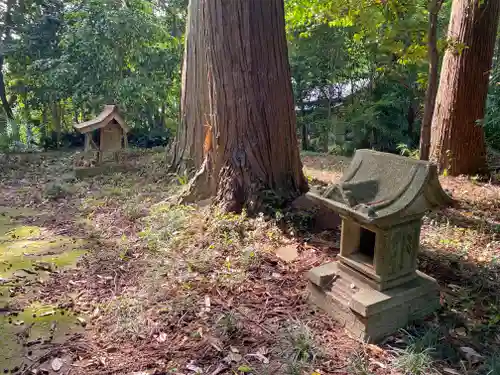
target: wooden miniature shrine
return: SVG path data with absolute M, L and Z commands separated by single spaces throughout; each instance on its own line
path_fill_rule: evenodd
M 129 128 L 120 114 L 117 106 L 113 105 L 106 105 L 101 113 L 95 119 L 74 125 L 75 129 L 79 132 L 85 135 L 85 152 L 98 151 L 98 161 L 102 162 L 104 153 L 112 153 L 116 160 L 118 160 L 118 152 L 128 147 L 127 135 Z M 99 131 L 97 142 L 93 136 L 95 131 Z
M 314 268 L 309 273 L 309 285 L 311 300 L 344 324 L 347 330 L 357 338 L 364 341 L 376 341 L 406 325 L 431 313 L 439 306 L 438 286 L 435 280 L 417 270 L 417 259 L 422 218 L 428 211 L 452 204 L 452 200 L 440 186 L 436 166 L 428 162 L 415 160 L 401 156 L 367 150 L 358 150 L 340 183 L 327 188 L 321 195 L 311 191 L 308 196 L 339 214 L 343 220 L 338 261 Z

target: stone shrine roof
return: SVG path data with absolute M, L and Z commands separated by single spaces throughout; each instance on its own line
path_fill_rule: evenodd
M 428 211 L 453 204 L 453 200 L 441 187 L 438 177 L 437 167 L 430 162 L 417 160 L 397 155 L 369 150 L 357 150 L 351 163 L 338 184 L 328 186 L 322 194 L 315 192 L 307 193 L 311 198 L 318 200 L 343 216 L 352 218 L 358 222 L 382 226 L 393 225 L 421 217 Z
M 98 129 L 102 128 L 106 126 L 113 120 L 114 120 L 118 123 L 125 133 L 129 131 L 129 127 L 119 113 L 118 107 L 115 105 L 105 105 L 103 110 L 95 119 L 84 122 L 78 124 L 74 124 L 75 129 L 81 133 L 87 133 L 92 131 Z

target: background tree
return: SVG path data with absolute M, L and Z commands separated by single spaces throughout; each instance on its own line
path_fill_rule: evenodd
M 309 148 L 317 151 L 325 150 L 320 139 L 321 147 L 315 147 L 315 123 L 324 123 L 330 114 L 332 120 L 327 122 L 329 132 L 333 132 L 333 145 L 328 148 L 331 153 L 350 154 L 355 148 L 368 147 L 395 153 L 399 146 L 404 144 L 406 149 L 413 148 L 418 144 L 422 102 L 427 84 L 427 56 L 428 10 L 427 1 L 417 1 L 413 2 L 395 1 L 388 2 L 331 0 L 319 2 L 311 0 L 288 0 L 287 5 L 287 24 L 291 46 L 291 63 L 295 65 L 296 50 L 313 49 L 320 30 L 329 29 L 330 38 L 335 35 L 342 36 L 338 50 L 343 64 L 321 69 L 323 76 L 329 76 L 329 81 L 325 83 L 314 82 L 307 92 L 323 92 L 336 87 L 338 93 L 329 113 L 327 106 L 313 103 L 307 97 L 305 107 L 310 109 L 299 118 L 299 123 L 309 130 L 311 140 Z M 305 52 L 306 56 L 310 55 L 332 59 L 331 51 L 323 46 L 312 53 Z M 294 69 L 294 82 L 298 71 Z M 440 29 L 444 22 L 437 22 Z M 303 105 L 297 102 L 299 108 Z
M 485 105 L 499 14 L 500 2 L 485 0 L 457 0 L 453 3 L 448 35 L 449 43 L 444 58 L 434 117 L 432 124 L 431 159 L 437 163 L 441 171 L 447 170 L 451 175 L 474 174 L 486 171 L 486 151 L 484 135 L 482 124 L 485 112 Z
M 15 104 L 11 106 L 13 114 L 20 126 L 20 140 L 26 145 L 27 135 L 33 129 L 33 141 L 43 147 L 56 147 L 65 143 L 74 144 L 78 137 L 73 131 L 72 123 L 86 119 L 100 111 L 102 105 L 108 103 L 118 103 L 134 128 L 131 135 L 132 144 L 149 145 L 151 141 L 167 142 L 168 130 L 175 131 L 179 110 L 181 40 L 186 8 L 184 0 L 150 2 L 145 0 L 115 1 L 78 0 L 63 2 L 54 0 L 41 2 L 9 0 L 13 5 L 12 29 L 15 35 L 1 50 L 6 63 L 4 67 L 7 97 L 16 98 Z M 11 140 L 13 133 L 11 129 L 8 134 L 1 134 Z
M 500 150 L 500 39 L 497 33 L 497 42 L 496 49 L 493 60 L 493 64 L 488 96 L 487 99 L 487 111 L 485 119 L 485 135 L 487 143 L 490 147 L 496 150 Z
M 184 55 L 182 71 L 181 116 L 173 151 L 172 169 L 178 172 L 196 170 L 201 168 L 204 159 L 203 150 L 203 144 L 208 124 L 208 75 L 206 63 L 204 30 L 204 16 L 202 10 L 201 0 L 189 0 L 186 30 Z
M 203 26 L 207 54 L 206 63 L 208 71 L 208 92 L 209 114 L 207 118 L 204 152 L 204 162 L 190 186 L 192 197 L 202 198 L 213 196 L 223 209 L 230 211 L 240 211 L 245 207 L 252 211 L 261 210 L 263 203 L 279 204 L 292 200 L 307 190 L 307 183 L 302 172 L 295 130 L 295 116 L 285 33 L 283 0 L 215 0 L 202 2 Z
M 429 18 L 428 43 L 428 60 L 429 58 L 428 82 L 424 102 L 424 112 L 422 120 L 420 136 L 420 160 L 428 160 L 430 152 L 431 130 L 432 122 L 439 81 L 439 68 L 438 31 L 438 15 L 443 4 L 443 0 L 429 0 L 429 10 L 428 8 Z

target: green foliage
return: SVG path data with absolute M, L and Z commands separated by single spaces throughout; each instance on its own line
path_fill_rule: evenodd
M 418 144 L 419 130 L 422 102 L 427 83 L 427 57 L 428 1 L 414 1 L 330 0 L 318 2 L 314 0 L 287 0 L 286 5 L 287 28 L 290 41 L 290 56 L 297 106 L 300 110 L 298 124 L 302 136 L 305 130 L 309 136 L 309 150 L 327 152 L 333 140 L 335 154 L 347 155 L 357 148 L 374 148 L 385 151 L 397 152 L 397 144 L 404 143 L 413 148 Z M 439 35 L 444 38 L 450 1 L 446 1 L 439 18 Z M 441 51 L 448 45 L 441 38 L 438 43 Z M 311 95 L 316 100 L 311 103 Z
M 481 367 L 480 375 L 492 375 L 499 374 L 500 372 L 500 353 L 497 352 L 488 357 L 484 363 Z
M 12 15 L 16 37 L 1 41 L 7 46 L 0 50 L 5 53 L 7 94 L 12 99 L 15 118 L 21 129 L 35 129 L 36 142 L 53 147 L 61 147 L 60 133 L 73 133 L 72 124 L 91 118 L 100 112 L 103 104 L 118 104 L 131 126 L 156 134 L 136 140 L 139 146 L 162 145 L 169 139 L 173 120 L 178 117 L 180 84 L 180 65 L 182 50 L 182 33 L 185 17 L 185 0 L 154 3 L 144 0 L 121 2 L 110 0 L 75 0 L 64 2 L 54 0 L 40 4 L 26 0 L 24 10 L 20 5 L 8 10 Z M 0 134 L 5 129 L 0 120 Z M 14 141 L 20 137 L 14 134 Z
M 293 322 L 283 330 L 284 352 L 285 356 L 294 363 L 313 363 L 317 358 L 321 356 L 321 353 L 319 349 L 316 345 L 310 329 L 304 323 L 298 322 Z
M 401 144 L 398 144 L 397 149 L 401 154 L 401 155 L 409 157 L 415 159 L 420 159 L 420 154 L 419 149 L 412 149 L 408 147 L 409 146 L 403 143 L 399 143 Z
M 406 348 L 395 349 L 396 356 L 393 361 L 394 368 L 398 369 L 403 374 L 414 375 L 435 374 L 434 359 L 439 350 L 443 351 L 447 349 L 440 343 L 441 333 L 439 327 L 425 326 L 421 327 L 412 327 L 407 331 L 403 330 L 405 340 L 407 344 Z
M 494 64 L 490 80 L 490 86 L 487 101 L 486 117 L 483 123 L 486 139 L 490 146 L 500 151 L 500 64 L 499 66 L 500 49 L 497 42 L 497 46 L 494 59 Z
M 417 350 L 413 347 L 410 347 L 404 350 L 398 350 L 399 356 L 395 359 L 394 364 L 395 369 L 400 370 L 403 374 L 414 375 L 418 375 L 431 374 L 433 370 L 432 363 L 432 358 L 430 353 L 432 352 L 432 348 L 428 348 L 421 350 Z
M 180 205 L 160 204 L 152 209 L 149 216 L 142 218 L 146 228 L 138 234 L 147 240 L 150 249 L 160 251 L 168 251 L 174 248 L 175 244 L 182 241 L 184 235 L 184 231 L 188 226 L 194 209 L 192 207 Z

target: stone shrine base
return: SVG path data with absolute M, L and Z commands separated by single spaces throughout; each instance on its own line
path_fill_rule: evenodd
M 413 321 L 425 318 L 439 308 L 439 290 L 437 282 L 432 278 L 418 271 L 413 279 L 392 289 L 379 291 L 349 273 L 344 272 L 337 262 L 332 262 L 312 269 L 308 274 L 309 281 L 310 301 L 324 310 L 341 323 L 354 338 L 366 342 L 376 342 L 404 327 Z

